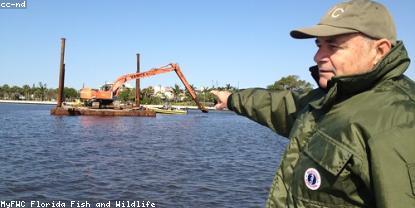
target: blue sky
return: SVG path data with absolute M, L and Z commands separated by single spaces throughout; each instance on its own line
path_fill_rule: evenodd
M 301 0 L 297 1 L 257 0 L 134 0 L 117 1 L 79 0 L 27 0 L 28 9 L 0 9 L 0 85 L 6 84 L 19 86 L 41 82 L 46 83 L 48 87 L 57 87 L 59 72 L 60 38 L 66 37 L 66 74 L 65 85 L 79 89 L 84 85 L 95 88 L 114 80 L 119 76 L 136 70 L 136 53 L 141 53 L 141 71 L 175 62 L 179 63 L 188 81 L 197 87 L 230 84 L 239 88 L 258 87 L 265 87 L 284 76 L 293 74 L 313 83 L 307 68 L 314 64 L 312 58 L 316 50 L 314 40 L 294 40 L 289 35 L 289 31 L 296 28 L 315 24 L 326 11 L 338 1 L 333 0 L 319 1 Z M 379 1 L 387 6 L 393 15 L 397 26 L 399 40 L 403 40 L 412 60 L 415 55 L 415 33 L 412 21 L 415 19 L 415 1 L 411 0 L 392 1 L 383 0 Z M 166 74 L 141 80 L 143 87 L 154 85 L 171 86 L 181 81 L 173 74 Z M 414 66 L 412 64 L 406 74 L 411 78 L 415 78 Z

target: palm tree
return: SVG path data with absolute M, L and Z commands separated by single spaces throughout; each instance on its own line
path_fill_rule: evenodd
M 26 85 L 23 86 L 23 92 L 26 100 L 30 99 L 29 98 L 30 90 L 30 86 L 26 84 Z
M 210 94 L 211 89 L 210 89 L 207 87 L 202 87 L 202 91 L 201 91 L 203 95 L 203 102 L 206 103 L 206 100 L 208 99 L 206 99 L 208 95 L 209 92 Z
M 154 89 L 151 85 L 150 87 L 144 88 L 140 90 L 140 97 L 143 102 L 141 103 L 146 104 L 150 104 L 151 100 L 152 96 L 153 98 L 154 90 Z
M 174 97 L 174 101 L 177 102 L 178 102 L 178 98 L 183 91 L 178 84 L 175 84 L 172 92 L 173 92 Z
M 40 93 L 41 101 L 44 101 L 45 100 L 46 90 L 47 92 L 47 87 L 46 83 L 44 84 L 41 82 L 39 82 L 39 89 Z
M 12 96 L 11 96 L 13 100 L 18 100 L 20 97 L 22 93 L 22 88 L 21 88 L 17 86 L 14 86 L 10 89 L 11 93 Z
M 8 99 L 9 97 L 10 90 L 10 86 L 6 84 L 4 84 L 2 88 L 3 94 L 3 98 Z

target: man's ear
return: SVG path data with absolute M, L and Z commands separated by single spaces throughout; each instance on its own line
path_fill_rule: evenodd
M 376 56 L 374 61 L 376 62 L 373 64 L 376 64 L 390 51 L 392 47 L 392 43 L 389 40 L 385 39 L 380 39 L 375 41 L 374 46 L 376 50 Z

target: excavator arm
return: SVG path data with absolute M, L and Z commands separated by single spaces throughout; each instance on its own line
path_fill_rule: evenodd
M 175 71 L 181 81 L 182 82 L 196 104 L 201 111 L 207 113 L 208 111 L 199 101 L 193 89 L 187 81 L 180 68 L 178 64 L 174 63 L 171 63 L 167 65 L 159 68 L 154 68 L 144 72 L 127 74 L 120 77 L 115 81 L 110 90 L 106 91 L 98 91 L 95 95 L 101 95 L 105 97 L 108 97 L 107 100 L 112 100 L 114 96 L 118 96 L 120 87 L 128 81 L 138 79 L 144 78 L 156 75 L 170 72 Z M 97 98 L 101 96 L 96 96 L 93 98 Z M 82 97 L 82 89 L 81 91 L 81 99 Z
M 170 72 L 175 70 L 178 65 L 176 64 L 168 64 L 168 65 L 158 68 L 153 68 L 145 72 L 135 73 L 127 74 L 120 77 L 115 81 L 111 89 L 111 90 L 116 96 L 119 94 L 119 90 L 122 85 L 127 82 L 131 80 L 139 79 L 148 77 L 156 75 Z

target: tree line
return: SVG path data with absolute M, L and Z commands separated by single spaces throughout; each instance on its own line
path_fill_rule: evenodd
M 46 83 L 39 82 L 37 85 L 33 84 L 31 86 L 27 85 L 19 86 L 0 85 L 0 99 L 7 100 L 24 100 L 47 101 L 52 101 L 56 100 L 58 92 L 58 88 L 48 88 Z M 193 101 L 189 93 L 179 85 L 175 84 L 171 89 L 172 99 L 168 99 L 165 95 L 161 94 L 157 95 L 153 87 L 142 88 L 140 91 L 141 104 L 163 104 L 168 101 L 174 104 L 193 105 Z M 272 84 L 267 86 L 267 89 L 274 90 L 290 90 L 299 93 L 303 93 L 309 91 L 314 87 L 311 84 L 304 80 L 300 80 L 298 76 L 290 75 L 289 76 L 283 77 Z M 221 87 L 216 86 L 209 87 L 205 87 L 198 89 L 192 85 L 191 86 L 195 91 L 200 101 L 207 106 L 211 106 L 215 101 L 213 94 L 209 91 L 216 90 L 225 90 L 235 92 L 239 89 L 227 83 L 226 85 Z M 118 99 L 122 102 L 134 102 L 135 98 L 135 88 L 123 88 L 119 95 Z M 65 101 L 74 101 L 79 99 L 79 91 L 73 88 L 65 87 L 64 92 Z
M 155 89 L 151 86 L 140 90 L 140 102 L 143 104 L 163 104 L 169 102 L 174 105 L 194 105 L 194 102 L 190 94 L 186 89 L 181 87 L 177 84 L 175 84 L 170 92 L 174 96 L 170 99 L 165 95 L 155 93 Z M 237 88 L 228 84 L 223 87 L 203 87 L 198 89 L 193 85 L 191 85 L 197 95 L 198 99 L 203 104 L 207 106 L 213 106 L 215 100 L 214 95 L 209 91 L 216 90 L 227 90 L 233 92 L 237 91 Z M 118 99 L 123 102 L 134 102 L 135 98 L 135 88 L 126 88 L 121 91 L 119 95 Z
M 7 100 L 19 100 L 42 101 L 52 101 L 56 99 L 58 92 L 58 88 L 48 88 L 46 83 L 39 82 L 37 85 L 32 84 L 32 86 L 26 85 L 21 86 L 23 87 L 17 86 L 9 86 L 8 84 L 0 85 L 0 99 Z M 72 101 L 79 98 L 79 93 L 76 89 L 72 88 L 65 87 L 64 92 L 65 100 Z

